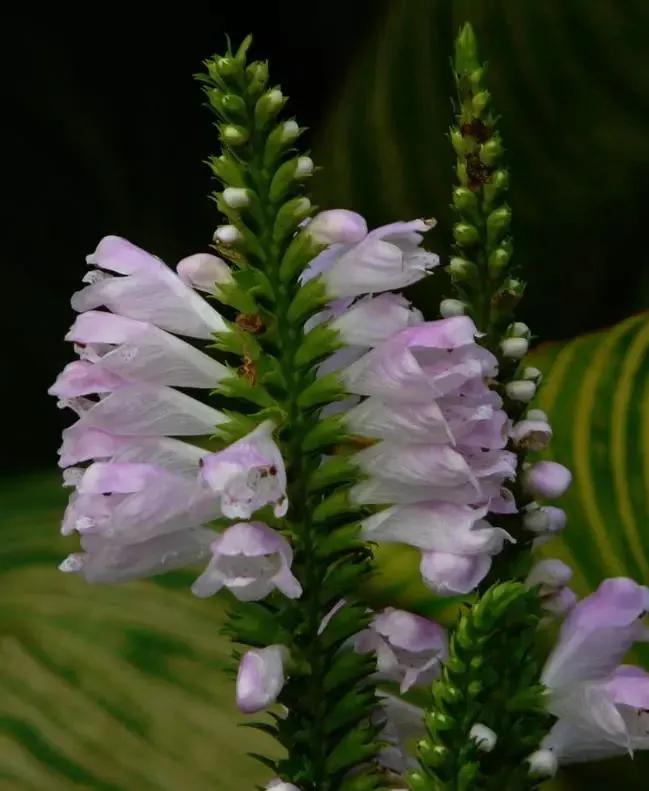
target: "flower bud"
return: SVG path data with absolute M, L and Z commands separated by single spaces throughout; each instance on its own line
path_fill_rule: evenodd
M 538 749 L 526 759 L 529 765 L 529 772 L 531 776 L 540 778 L 551 777 L 555 775 L 558 768 L 558 760 L 552 751 L 548 749 Z
M 297 164 L 295 169 L 294 176 L 297 179 L 305 178 L 312 175 L 314 170 L 314 164 L 312 159 L 307 156 L 300 156 L 297 161 Z
M 343 209 L 334 209 L 318 213 L 309 223 L 306 227 L 306 231 L 317 244 L 331 244 L 336 243 L 353 244 L 362 240 L 367 234 L 367 224 L 362 216 L 354 212 Z
M 246 106 L 244 100 L 240 97 L 234 94 L 226 94 L 221 96 L 220 108 L 224 115 L 235 120 L 242 120 L 246 118 Z
M 453 279 L 459 281 L 466 281 L 473 280 L 477 275 L 477 268 L 474 263 L 458 257 L 455 257 L 451 259 L 449 266 L 449 271 Z
M 466 304 L 460 300 L 454 299 L 444 299 L 440 304 L 440 313 L 443 318 L 448 318 L 463 315 L 466 313 Z
M 456 187 L 453 192 L 453 204 L 458 211 L 466 213 L 472 213 L 477 211 L 478 207 L 477 197 L 475 193 L 466 187 Z
M 483 724 L 479 723 L 475 723 L 472 727 L 469 733 L 469 737 L 475 744 L 479 751 L 486 752 L 491 752 L 497 744 L 497 736 L 495 732 Z
M 274 88 L 260 97 L 255 106 L 255 122 L 258 127 L 264 126 L 283 106 L 286 101 L 282 93 L 278 88 Z
M 527 416 L 522 420 L 518 422 L 511 428 L 510 435 L 516 447 L 521 449 L 539 451 L 547 447 L 552 436 L 552 430 L 544 413 L 539 410 L 529 410 Z M 543 416 L 539 418 L 531 417 L 538 412 Z
M 461 156 L 465 153 L 464 146 L 464 139 L 459 129 L 453 127 L 450 132 L 450 138 L 452 146 L 457 155 Z
M 241 145 L 247 141 L 249 137 L 249 134 L 247 130 L 240 126 L 228 124 L 221 128 L 220 133 L 220 138 L 223 143 L 227 145 L 236 146 Z
M 239 709 L 244 713 L 252 713 L 264 710 L 276 700 L 284 684 L 284 660 L 287 650 L 283 645 L 272 645 L 265 648 L 251 650 L 245 653 L 241 660 L 239 667 L 236 686 L 236 698 Z
M 511 222 L 511 210 L 506 206 L 502 206 L 490 213 L 486 220 L 487 234 L 490 241 L 494 241 L 501 238 L 508 230 Z
M 531 334 L 529 327 L 525 323 L 521 322 L 514 322 L 507 328 L 507 335 L 511 337 L 524 338 L 529 339 Z
M 564 466 L 558 463 L 550 461 L 541 461 L 533 465 L 524 475 L 523 482 L 526 489 L 534 495 L 550 499 L 558 498 L 565 493 L 570 485 L 572 478 L 571 472 Z
M 286 143 L 293 142 L 299 136 L 300 130 L 298 124 L 294 120 L 290 120 L 283 123 L 281 130 L 281 142 Z
M 213 237 L 215 241 L 221 242 L 222 244 L 229 245 L 236 243 L 242 238 L 241 234 L 237 228 L 233 225 L 224 225 L 218 227 L 214 233 Z
M 491 253 L 488 260 L 488 268 L 489 274 L 493 279 L 500 277 L 505 270 L 511 257 L 511 251 L 509 251 L 503 247 L 499 247 Z
M 494 136 L 480 147 L 480 151 L 479 155 L 482 162 L 489 166 L 493 166 L 499 161 L 503 154 L 503 148 L 501 140 L 496 136 Z
M 232 187 L 228 187 L 223 192 L 223 200 L 227 206 L 233 209 L 241 208 L 249 205 L 250 199 L 248 191 L 244 188 Z
M 532 421 L 539 421 L 548 422 L 548 416 L 543 410 L 535 408 L 536 409 L 529 409 L 526 414 L 526 419 Z
M 505 390 L 507 395 L 511 400 L 526 403 L 532 400 L 536 392 L 536 386 L 534 382 L 530 381 L 517 380 L 507 383 Z
M 523 527 L 533 533 L 538 534 L 547 533 L 551 525 L 551 517 L 547 512 L 546 508 L 542 507 L 537 502 L 532 502 L 523 508 Z
M 527 340 L 523 338 L 506 338 L 501 342 L 500 346 L 502 355 L 506 358 L 519 360 L 527 354 L 529 345 Z
M 490 95 L 488 91 L 482 90 L 474 95 L 471 103 L 472 109 L 476 116 L 480 116 L 485 109 L 488 105 L 490 100 Z
M 463 246 L 472 246 L 476 244 L 480 241 L 480 236 L 475 226 L 464 222 L 459 222 L 454 225 L 453 232 L 454 237 L 457 243 Z
M 250 96 L 254 97 L 260 94 L 264 89 L 267 83 L 269 75 L 268 64 L 260 61 L 250 63 L 246 70 L 246 75 L 248 78 L 248 83 L 247 92 Z
M 240 67 L 235 58 L 228 56 L 223 56 L 215 59 L 210 65 L 213 65 L 216 72 L 220 77 L 231 77 L 237 74 L 240 68 Z
M 527 367 L 522 371 L 522 376 L 524 380 L 531 381 L 537 385 L 541 382 L 543 378 L 543 374 L 538 368 L 532 367 Z
M 565 563 L 558 559 L 544 559 L 536 564 L 530 572 L 526 581 L 529 586 L 539 585 L 546 589 L 560 588 L 568 583 L 572 577 L 572 569 Z

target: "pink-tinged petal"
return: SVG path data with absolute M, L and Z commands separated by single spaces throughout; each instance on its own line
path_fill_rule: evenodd
M 565 493 L 570 485 L 572 478 L 571 472 L 564 466 L 555 462 L 547 461 L 541 461 L 533 465 L 524 475 L 524 486 L 535 496 L 552 499 L 559 497 Z
M 562 587 L 568 583 L 572 577 L 572 569 L 565 563 L 558 559 L 545 559 L 535 564 L 527 578 L 527 584 L 531 586 L 540 585 L 542 590 Z
M 604 581 L 596 591 L 576 605 L 563 623 L 557 644 L 545 665 L 542 676 L 542 682 L 551 688 L 562 687 L 580 681 L 604 678 L 613 671 L 636 641 L 649 640 L 649 633 L 641 620 L 649 610 L 649 588 L 642 586 L 627 578 L 613 578 Z
M 66 340 L 94 347 L 100 345 L 103 351 L 96 359 L 97 370 L 103 370 L 124 380 L 194 388 L 212 388 L 222 379 L 230 373 L 228 368 L 186 342 L 151 324 L 102 311 L 89 311 L 79 315 L 66 336 Z M 102 392 L 95 390 L 88 392 Z
M 392 645 L 414 653 L 418 652 L 431 651 L 443 658 L 447 652 L 447 639 L 445 629 L 436 622 L 413 613 L 389 607 L 376 615 L 372 622 L 372 629 L 387 639 Z
M 364 473 L 379 480 L 417 486 L 429 483 L 437 487 L 450 487 L 466 484 L 473 484 L 479 494 L 477 482 L 464 457 L 452 448 L 444 445 L 399 445 L 395 443 L 382 441 L 361 451 L 354 456 L 354 461 Z
M 484 484 L 480 486 L 481 491 L 476 489 L 475 481 L 451 487 L 447 486 L 436 486 L 429 483 L 421 485 L 404 484 L 397 481 L 376 478 L 363 481 L 353 486 L 350 492 L 350 501 L 360 505 L 374 505 L 400 503 L 405 505 L 431 501 L 442 501 L 460 505 L 469 505 L 481 500 L 485 493 Z M 486 499 L 490 498 L 487 493 Z
M 233 443 L 222 451 L 204 457 L 202 465 L 202 476 L 206 483 L 216 492 L 220 494 L 223 512 L 227 517 L 248 519 L 258 509 L 270 503 L 275 504 L 275 514 L 279 517 L 285 515 L 288 505 L 286 494 L 286 472 L 281 452 L 272 437 L 274 426 L 271 421 L 266 421 L 240 440 Z
M 410 304 L 402 295 L 388 293 L 369 298 L 365 298 L 358 300 L 330 323 L 331 329 L 338 331 L 344 344 L 367 347 L 373 347 L 389 338 L 395 333 L 409 326 L 423 321 L 421 313 L 411 308 Z
M 397 401 L 383 401 L 376 397 L 369 397 L 348 411 L 345 416 L 345 422 L 350 432 L 363 436 L 399 442 L 430 444 L 451 443 L 452 438 L 448 424 L 441 409 L 435 401 L 412 403 Z
M 566 615 L 569 611 L 573 609 L 577 602 L 578 598 L 574 591 L 568 587 L 562 587 L 553 594 L 544 596 L 542 600 L 542 605 L 544 609 L 553 615 L 558 617 Z
M 424 551 L 472 555 L 489 553 L 494 554 L 502 550 L 504 540 L 512 540 L 508 533 L 500 528 L 493 527 L 483 520 L 487 508 L 472 508 L 444 502 L 427 502 L 404 506 L 395 506 L 379 512 L 365 519 L 362 524 L 362 536 L 369 541 L 409 544 Z
M 200 461 L 208 452 L 202 448 L 179 440 L 166 437 L 144 437 L 140 438 L 123 438 L 126 443 L 112 455 L 111 462 L 142 462 L 160 467 L 193 480 L 197 477 L 200 467 Z
M 84 426 L 102 430 L 114 435 L 131 436 L 196 436 L 213 434 L 215 427 L 227 422 L 227 417 L 222 413 L 181 392 L 168 387 L 145 384 L 123 386 L 98 402 L 91 402 L 82 413 L 80 421 Z
M 290 546 L 284 537 L 263 523 L 238 523 L 227 528 L 212 544 L 212 559 L 207 569 L 195 582 L 192 591 L 199 596 L 210 596 L 225 585 L 240 601 L 253 601 L 263 599 L 275 588 L 290 598 L 298 598 L 302 592 L 300 584 L 290 570 L 293 554 Z
M 423 552 L 421 560 L 420 569 L 424 583 L 438 594 L 444 596 L 448 595 L 467 594 L 474 590 L 487 574 L 491 566 L 492 559 L 490 555 L 456 555 L 439 552 Z
M 94 254 L 87 261 L 100 267 L 121 273 L 119 276 L 89 277 L 89 285 L 72 296 L 72 306 L 78 313 L 103 306 L 115 313 L 148 322 L 177 334 L 200 338 L 210 338 L 214 332 L 227 331 L 227 326 L 222 316 L 161 261 L 122 239 L 115 237 L 108 237 L 102 241 Z
M 199 562 L 209 553 L 209 545 L 215 535 L 212 531 L 201 528 L 196 528 L 159 536 L 136 543 L 124 543 L 96 536 L 85 536 L 82 540 L 82 548 L 86 551 L 72 554 L 58 567 L 63 571 L 80 573 L 88 583 L 119 583 L 152 576 Z
M 231 269 L 223 260 L 213 255 L 204 253 L 198 253 L 182 259 L 176 266 L 177 273 L 181 280 L 193 288 L 210 293 L 214 292 L 215 285 L 223 285 L 233 281 Z
M 274 645 L 261 649 L 256 649 L 246 652 L 241 660 L 237 677 L 236 692 L 237 705 L 243 713 L 251 713 L 262 711 L 275 702 L 284 684 L 284 654 L 286 650 L 283 646 Z
M 317 244 L 335 244 L 333 243 L 354 244 L 362 240 L 367 234 L 367 225 L 363 217 L 355 212 L 343 209 L 322 211 L 310 221 L 306 227 L 306 231 Z
M 643 668 L 630 665 L 620 665 L 605 684 L 606 688 L 612 696 L 615 703 L 641 710 L 649 711 L 649 672 Z
M 68 364 L 58 376 L 55 382 L 48 390 L 48 394 L 55 396 L 62 399 L 67 399 L 90 394 L 107 393 L 112 391 L 125 384 L 125 380 L 120 376 L 92 363 L 80 360 Z
M 380 704 L 372 715 L 372 722 L 382 727 L 380 739 L 388 745 L 377 756 L 380 765 L 400 775 L 404 775 L 409 769 L 415 769 L 418 765 L 416 759 L 411 757 L 413 742 L 425 734 L 424 710 L 407 702 L 398 697 L 379 692 Z
M 461 390 L 472 380 L 494 375 L 497 370 L 497 361 L 490 352 L 474 343 L 475 327 L 468 317 L 461 316 L 434 322 L 429 322 L 403 330 L 365 355 L 343 372 L 343 380 L 350 393 L 406 401 L 426 401 L 432 398 L 439 398 Z
M 97 462 L 88 467 L 81 480 L 78 487 L 79 493 L 86 494 L 131 493 L 143 490 L 155 477 L 159 471 L 150 464 Z
M 490 498 L 488 509 L 490 513 L 501 514 L 513 514 L 518 513 L 518 509 L 516 503 L 513 493 L 508 489 L 504 487 L 500 489 L 498 494 Z

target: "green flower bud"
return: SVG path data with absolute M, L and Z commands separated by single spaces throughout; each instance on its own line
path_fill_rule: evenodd
M 255 123 L 257 128 L 261 128 L 267 124 L 281 109 L 284 105 L 286 100 L 279 88 L 275 88 L 262 95 L 258 100 L 255 107 Z
M 251 98 L 255 98 L 261 95 L 265 89 L 269 77 L 268 64 L 265 62 L 257 61 L 250 64 L 246 70 L 246 75 L 248 82 L 246 92 Z
M 462 28 L 456 40 L 455 48 L 454 67 L 457 72 L 461 74 L 472 74 L 479 66 L 476 36 L 470 23 L 466 23 Z
M 250 204 L 250 192 L 244 188 L 236 187 L 227 187 L 222 194 L 223 200 L 228 208 L 237 209 L 245 207 Z
M 488 106 L 490 99 L 490 95 L 488 91 L 484 90 L 479 92 L 474 95 L 471 103 L 472 109 L 476 116 L 480 116 Z
M 424 738 L 417 743 L 417 751 L 424 764 L 432 768 L 440 767 L 445 763 L 449 756 L 449 749 L 442 745 L 433 745 Z
M 310 200 L 305 197 L 298 197 L 288 201 L 279 209 L 277 213 L 273 230 L 273 237 L 275 241 L 280 242 L 295 230 L 300 223 L 310 215 L 312 208 Z
M 490 254 L 488 261 L 488 267 L 489 275 L 494 279 L 499 279 L 507 267 L 507 266 L 511 257 L 511 251 L 502 246 L 500 246 Z
M 457 257 L 451 259 L 449 266 L 449 271 L 454 281 L 470 281 L 475 279 L 478 274 L 477 266 L 473 263 L 464 259 Z
M 466 187 L 461 186 L 454 189 L 453 194 L 453 204 L 458 211 L 469 214 L 473 214 L 477 212 L 478 208 L 478 202 L 476 194 Z
M 236 146 L 244 144 L 249 138 L 249 132 L 243 127 L 231 124 L 223 126 L 220 130 L 220 138 L 224 145 Z
M 531 332 L 527 324 L 517 321 L 510 324 L 508 328 L 506 334 L 510 337 L 530 339 Z
M 456 170 L 456 175 L 458 180 L 461 184 L 465 186 L 469 184 L 469 179 L 467 171 L 466 163 L 461 160 L 457 163 Z
M 408 786 L 411 791 L 431 791 L 432 786 L 431 781 L 424 776 L 420 770 L 411 772 L 408 776 Z
M 472 246 L 478 244 L 480 240 L 480 237 L 477 229 L 473 225 L 463 222 L 459 222 L 454 225 L 453 230 L 454 237 L 457 243 L 462 246 Z
M 494 166 L 501 158 L 504 152 L 503 146 L 499 136 L 495 136 L 480 146 L 479 153 L 480 158 L 483 163 L 489 166 Z
M 453 148 L 457 155 L 461 156 L 465 153 L 464 150 L 464 140 L 462 135 L 460 131 L 457 127 L 452 127 L 449 134 L 451 143 Z
M 245 102 L 241 97 L 234 94 L 227 94 L 222 95 L 221 104 L 223 114 L 230 120 L 238 121 L 245 120 L 247 116 Z
M 490 213 L 486 220 L 487 232 L 487 239 L 488 245 L 492 245 L 502 238 L 502 237 L 509 229 L 511 218 L 511 211 L 508 206 L 502 206 Z
M 469 81 L 473 89 L 476 90 L 480 88 L 485 75 L 485 66 L 480 66 L 472 72 L 469 76 Z
M 233 158 L 227 155 L 220 155 L 222 156 L 210 158 L 209 163 L 211 169 L 215 176 L 228 186 L 243 187 L 245 184 L 245 179 L 239 163 Z
M 218 76 L 225 79 L 233 77 L 241 73 L 241 65 L 234 57 L 228 56 L 223 56 L 215 59 L 214 63 L 214 67 Z

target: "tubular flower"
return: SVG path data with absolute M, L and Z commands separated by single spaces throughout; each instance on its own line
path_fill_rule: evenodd
M 72 306 L 80 312 L 67 335 L 80 359 L 66 365 L 49 392 L 59 398 L 59 405 L 76 411 L 79 420 L 64 430 L 60 458 L 66 484 L 74 487 L 61 529 L 65 535 L 75 531 L 82 535 L 82 553 L 75 553 L 61 564 L 62 570 L 81 572 L 88 581 L 111 582 L 151 575 L 205 558 L 214 533 L 201 527 L 220 516 L 219 496 L 201 481 L 198 474 L 206 450 L 177 438 L 209 435 L 228 421 L 224 414 L 175 388 L 207 389 L 226 378 L 230 370 L 178 334 L 198 341 L 210 339 L 213 333 L 229 331 L 221 315 L 160 260 L 122 238 L 108 236 L 86 260 L 95 267 L 83 278 L 87 285 L 72 297 Z M 215 277 L 226 265 L 214 256 L 203 254 L 181 261 L 180 270 L 190 280 L 209 270 Z
M 276 700 L 284 684 L 284 657 L 286 650 L 284 646 L 278 645 L 272 645 L 262 649 L 251 650 L 245 653 L 240 662 L 236 685 L 236 698 L 239 709 L 244 713 L 254 713 L 265 709 Z
M 421 570 L 424 581 L 439 594 L 470 593 L 490 569 L 491 557 L 499 552 L 510 536 L 484 519 L 489 510 L 506 513 L 515 510 L 510 492 L 503 485 L 516 474 L 516 456 L 505 448 L 507 441 L 507 418 L 498 395 L 489 389 L 485 380 L 497 372 L 497 362 L 491 353 L 474 342 L 476 328 L 467 316 L 455 316 L 439 321 L 422 323 L 401 330 L 343 370 L 340 375 L 348 391 L 366 398 L 346 412 L 343 419 L 349 431 L 378 441 L 357 453 L 354 459 L 365 478 L 352 489 L 351 497 L 364 505 L 391 505 L 363 521 L 363 536 L 369 540 L 405 543 L 422 550 Z
M 547 661 L 541 678 L 549 691 L 548 708 L 558 719 L 540 746 L 550 751 L 560 763 L 571 763 L 602 758 L 649 748 L 649 674 L 641 668 L 618 664 L 636 641 L 649 641 L 649 631 L 642 620 L 649 610 L 649 589 L 625 578 L 612 578 L 604 581 L 596 592 L 576 604 L 562 625 L 557 644 Z

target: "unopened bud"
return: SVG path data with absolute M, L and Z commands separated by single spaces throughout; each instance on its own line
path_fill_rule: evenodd
M 214 233 L 213 237 L 215 241 L 221 242 L 223 244 L 228 245 L 233 244 L 242 238 L 241 234 L 237 228 L 233 225 L 224 225 L 218 227 Z
M 258 126 L 262 126 L 268 122 L 281 108 L 286 101 L 281 91 L 277 87 L 263 94 L 257 102 L 255 108 L 255 121 Z
M 499 247 L 491 253 L 488 260 L 488 267 L 489 273 L 492 278 L 499 278 L 505 270 L 509 262 L 512 253 L 503 247 Z
M 501 158 L 503 154 L 503 147 L 499 137 L 494 137 L 481 145 L 479 155 L 482 162 L 489 166 L 495 165 Z
M 490 95 L 488 91 L 484 90 L 475 94 L 473 98 L 471 103 L 474 114 L 478 116 L 481 115 L 488 105 L 490 100 Z
M 465 213 L 472 213 L 477 211 L 478 207 L 477 194 L 466 187 L 457 187 L 453 192 L 453 204 L 458 211 Z
M 226 94 L 222 96 L 220 104 L 222 112 L 227 116 L 235 120 L 239 120 L 245 118 L 246 112 L 246 106 L 244 100 L 240 97 L 234 94 Z
M 444 299 L 440 304 L 440 313 L 443 318 L 449 318 L 464 315 L 466 311 L 466 304 L 458 299 Z
M 540 778 L 553 777 L 558 769 L 558 761 L 554 753 L 548 749 L 540 749 L 530 755 L 527 759 L 529 766 L 529 772 L 531 776 Z
M 492 241 L 500 239 L 508 230 L 511 222 L 511 210 L 506 205 L 492 211 L 487 218 L 486 224 L 488 237 Z
M 462 222 L 454 224 L 453 231 L 454 237 L 457 243 L 463 246 L 472 246 L 476 244 L 480 241 L 480 236 L 474 225 Z
M 507 335 L 512 337 L 516 337 L 525 338 L 529 339 L 531 334 L 529 327 L 525 323 L 521 322 L 514 322 L 507 328 Z
M 531 421 L 541 421 L 548 422 L 548 416 L 543 410 L 534 408 L 536 409 L 530 409 L 527 411 L 526 418 Z
M 463 281 L 473 280 L 477 274 L 477 268 L 474 263 L 458 257 L 455 257 L 451 259 L 449 266 L 449 272 L 454 280 Z
M 474 741 L 479 751 L 486 752 L 491 752 L 497 744 L 497 736 L 495 732 L 483 724 L 479 723 L 475 723 L 472 727 L 469 733 L 469 738 Z
M 543 378 L 543 374 L 538 368 L 529 366 L 523 369 L 522 375 L 523 379 L 528 380 L 534 382 L 537 386 L 541 382 Z
M 250 197 L 248 192 L 245 188 L 229 187 L 223 191 L 223 200 L 227 206 L 233 209 L 241 208 L 250 204 Z
M 505 358 L 514 359 L 522 359 L 527 353 L 529 345 L 527 340 L 523 338 L 515 338 L 513 337 L 504 339 L 500 344 L 501 352 Z
M 235 146 L 245 143 L 249 137 L 248 131 L 240 126 L 229 124 L 221 128 L 220 133 L 221 141 L 225 144 Z
M 542 534 L 548 532 L 551 525 L 551 517 L 546 508 L 542 507 L 536 502 L 532 502 L 523 508 L 523 527 L 533 533 L 538 534 Z
M 290 120 L 285 122 L 282 126 L 281 135 L 281 142 L 286 143 L 294 141 L 299 135 L 300 130 L 298 124 L 294 120 Z
M 532 381 L 517 380 L 508 383 L 506 386 L 506 394 L 511 400 L 526 403 L 532 400 L 536 392 L 536 384 Z
M 269 73 L 268 68 L 268 63 L 257 61 L 252 63 L 247 67 L 246 72 L 249 81 L 248 84 L 247 93 L 253 98 L 261 93 L 264 89 L 268 80 Z
M 305 178 L 312 175 L 314 170 L 314 164 L 312 159 L 307 156 L 302 156 L 298 158 L 294 174 L 295 179 Z

